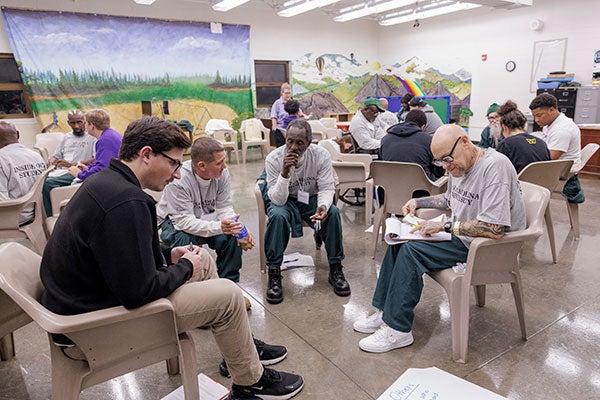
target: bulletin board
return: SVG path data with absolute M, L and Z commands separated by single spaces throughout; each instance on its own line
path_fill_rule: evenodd
M 532 93 L 536 92 L 538 79 L 545 78 L 548 73 L 554 71 L 559 71 L 564 70 L 567 45 L 567 38 L 562 38 L 560 39 L 538 41 L 534 42 L 530 86 L 530 92 Z

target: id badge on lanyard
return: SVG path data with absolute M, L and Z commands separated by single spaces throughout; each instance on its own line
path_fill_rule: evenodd
M 298 201 L 301 203 L 308 205 L 309 203 L 309 193 L 303 190 L 298 190 L 297 197 Z

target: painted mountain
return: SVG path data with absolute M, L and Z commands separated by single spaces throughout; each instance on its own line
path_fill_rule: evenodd
M 353 54 L 349 56 L 338 54 L 319 54 L 308 53 L 292 62 L 293 91 L 295 97 L 299 98 L 305 112 L 310 105 L 313 115 L 318 118 L 324 114 L 334 112 L 355 112 L 368 96 L 401 96 L 407 93 L 407 88 L 396 76 L 406 80 L 418 83 L 425 93 L 432 96 L 450 96 L 450 104 L 454 115 L 464 108 L 469 108 L 471 88 L 471 73 L 463 69 L 449 73 L 433 67 L 417 57 L 412 57 L 404 61 L 388 66 L 383 65 L 378 62 L 358 61 Z M 328 93 L 333 96 L 323 96 Z

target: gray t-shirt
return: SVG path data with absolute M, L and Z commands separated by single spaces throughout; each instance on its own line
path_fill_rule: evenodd
M 175 180 L 166 186 L 157 208 L 158 223 L 161 224 L 168 216 L 176 229 L 194 235 L 202 237 L 208 237 L 222 234 L 221 219 L 229 218 L 234 215 L 229 173 L 227 169 L 223 170 L 222 177 L 205 180 L 197 176 L 192 170 L 191 161 L 184 162 L 181 171 L 181 179 Z
M 51 159 L 63 159 L 69 162 L 79 162 L 93 158 L 95 155 L 95 148 L 96 138 L 86 133 L 82 136 L 76 136 L 71 132 L 64 136 Z
M 493 149 L 489 148 L 484 151 L 483 157 L 469 170 L 462 177 L 456 178 L 450 176 L 448 182 L 448 188 L 445 196 L 452 211 L 452 218 L 458 221 L 479 220 L 483 222 L 505 226 L 507 230 L 514 231 L 526 229 L 526 215 L 520 185 L 514 168 L 507 157 Z M 465 236 L 459 237 L 467 247 L 474 238 Z
M 4 200 L 11 199 L 16 199 L 27 194 L 39 176 L 45 171 L 46 167 L 41 155 L 19 143 L 15 143 L 6 146 L 0 149 L 0 199 Z M 19 220 L 20 226 L 34 218 L 34 205 L 24 208 Z
M 317 206 L 324 205 L 327 211 L 332 204 L 335 187 L 331 157 L 327 150 L 319 146 L 311 144 L 300 158 L 297 166 L 291 169 L 289 179 L 281 177 L 283 161 L 287 151 L 284 145 L 273 151 L 266 157 L 265 166 L 267 177 L 268 195 L 273 204 L 282 205 L 287 201 L 288 197 L 297 198 L 299 189 L 311 195 L 318 195 Z

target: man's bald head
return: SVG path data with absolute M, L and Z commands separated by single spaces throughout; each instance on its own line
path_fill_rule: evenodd
M 431 144 L 431 149 L 433 154 L 436 159 L 443 156 L 448 154 L 451 148 L 458 138 L 462 136 L 466 136 L 464 129 L 457 125 L 453 124 L 447 124 L 443 125 L 437 129 L 433 136 Z
M 441 161 L 443 168 L 447 170 L 449 174 L 455 177 L 460 177 L 476 163 L 480 155 L 477 147 L 472 144 L 465 132 L 460 126 L 452 124 L 446 124 L 437 129 L 433 137 L 431 145 L 431 149 L 434 159 Z
M 379 98 L 379 100 L 381 104 L 382 108 L 385 108 L 383 109 L 388 110 L 389 104 L 387 98 Z
M 10 144 L 18 143 L 19 133 L 16 127 L 13 123 L 5 121 L 0 121 L 0 149 Z
M 83 136 L 85 133 L 85 124 L 84 113 L 77 109 L 73 109 L 68 112 L 67 119 L 69 125 L 73 131 L 73 134 L 77 136 Z

